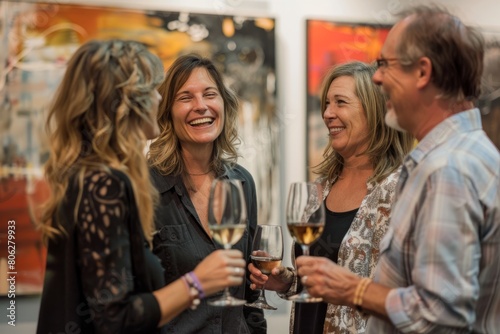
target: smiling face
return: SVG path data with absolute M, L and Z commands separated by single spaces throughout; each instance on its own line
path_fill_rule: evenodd
M 188 79 L 175 95 L 172 107 L 172 117 L 174 130 L 180 142 L 183 147 L 212 144 L 221 133 L 224 125 L 224 102 L 216 84 L 206 69 L 202 67 L 197 67 L 191 73 Z
M 368 135 L 369 131 L 365 112 L 359 99 L 356 95 L 355 82 L 354 78 L 349 76 L 342 76 L 333 80 L 327 92 L 325 104 L 326 108 L 323 113 L 323 117 L 325 124 L 328 128 L 331 141 L 331 147 L 345 158 L 362 153 L 366 150 L 368 143 Z

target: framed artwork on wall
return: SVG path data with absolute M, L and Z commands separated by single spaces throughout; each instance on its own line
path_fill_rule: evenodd
M 0 54 L 0 243 L 4 245 L 8 237 L 8 220 L 16 220 L 16 250 L 17 294 L 41 292 L 45 251 L 39 234 L 34 228 L 39 205 L 49 195 L 42 179 L 42 169 L 48 154 L 47 139 L 44 134 L 44 125 L 48 105 L 64 73 L 66 62 L 81 44 L 92 39 L 132 39 L 144 44 L 163 61 L 166 69 L 179 55 L 194 52 L 211 58 L 224 74 L 225 80 L 240 98 L 240 163 L 250 171 L 256 182 L 260 223 L 278 221 L 279 162 L 279 122 L 276 114 L 275 45 L 275 19 L 268 17 L 251 17 L 153 10 L 142 10 L 62 4 L 58 3 L 8 2 L 1 1 L 0 6 L 0 36 L 2 43 Z M 7 247 L 1 247 L 0 259 L 0 295 L 5 295 L 8 290 L 5 277 L 9 271 Z
M 319 96 L 323 77 L 331 67 L 337 64 L 353 60 L 372 62 L 379 56 L 380 50 L 386 38 L 391 26 L 360 23 L 341 23 L 322 20 L 306 19 L 307 42 L 306 55 L 307 69 L 307 153 L 308 179 L 312 180 L 316 177 L 311 170 L 321 161 L 323 152 L 328 144 L 327 130 L 323 122 L 320 107 L 320 100 Z

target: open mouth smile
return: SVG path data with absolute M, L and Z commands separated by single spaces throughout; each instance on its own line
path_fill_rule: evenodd
M 330 135 L 334 135 L 344 130 L 346 128 L 344 127 L 331 127 L 333 128 L 329 128 L 330 134 Z
M 209 125 L 213 123 L 214 121 L 214 119 L 210 117 L 205 117 L 203 118 L 197 119 L 190 122 L 189 121 L 189 125 L 193 126 L 197 127 L 195 126 Z

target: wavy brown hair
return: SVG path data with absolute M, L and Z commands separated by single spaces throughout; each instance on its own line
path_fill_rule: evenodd
M 155 168 L 163 175 L 184 175 L 186 171 L 182 156 L 180 143 L 174 129 L 172 117 L 172 107 L 174 103 L 176 94 L 188 79 L 194 69 L 199 68 L 205 68 L 215 84 L 224 102 L 224 110 L 225 116 L 224 120 L 223 131 L 215 141 L 211 159 L 211 169 L 218 173 L 222 173 L 225 163 L 232 165 L 236 163 L 238 156 L 236 147 L 239 142 L 237 131 L 238 110 L 239 104 L 237 97 L 231 90 L 224 85 L 222 75 L 211 60 L 195 54 L 179 56 L 167 71 L 165 79 L 158 90 L 162 97 L 159 108 L 158 120 L 161 133 L 157 139 L 150 144 L 148 159 L 151 166 Z
M 107 171 L 111 168 L 117 169 L 125 173 L 131 181 L 141 222 L 146 238 L 150 241 L 153 229 L 153 214 L 158 195 L 150 180 L 146 161 L 143 151 L 146 140 L 143 130 L 145 123 L 151 122 L 150 115 L 155 89 L 163 78 L 163 67 L 159 59 L 151 53 L 141 44 L 131 41 L 112 40 L 108 41 L 90 41 L 80 47 L 70 59 L 64 76 L 50 108 L 46 125 L 50 140 L 50 156 L 45 166 L 45 175 L 51 191 L 51 196 L 44 206 L 41 227 L 45 240 L 64 232 L 57 216 L 58 208 L 64 200 L 70 179 L 78 178 L 81 190 L 85 173 L 92 170 L 102 170 Z M 75 217 L 79 205 L 75 205 Z
M 337 65 L 328 72 L 323 82 L 321 96 L 321 109 L 323 115 L 326 108 L 326 100 L 329 87 L 335 79 L 345 76 L 352 77 L 355 82 L 355 92 L 360 101 L 366 117 L 369 131 L 368 137 L 369 141 L 367 151 L 360 153 L 369 157 L 374 169 L 374 173 L 369 180 L 379 182 L 384 179 L 401 165 L 404 157 L 413 147 L 414 139 L 411 135 L 394 130 L 385 124 L 385 116 L 386 110 L 385 99 L 379 87 L 372 82 L 372 77 L 376 70 L 376 66 L 357 61 Z M 342 172 L 344 161 L 343 157 L 331 147 L 331 139 L 323 154 L 324 160 L 316 166 L 314 172 L 321 176 L 326 177 L 330 180 L 336 179 Z

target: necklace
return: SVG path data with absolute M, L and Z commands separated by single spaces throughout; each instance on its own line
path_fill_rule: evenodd
M 188 175 L 193 176 L 200 176 L 209 174 L 211 171 L 211 170 L 206 171 L 208 172 L 200 173 L 187 173 Z
M 207 177 L 203 178 L 188 178 L 185 180 L 188 191 L 192 193 L 196 193 L 198 192 L 204 187 L 208 184 L 210 184 L 212 178 L 210 177 Z M 194 176 L 201 176 L 208 175 L 213 170 L 210 170 L 204 173 L 187 173 L 187 175 Z

